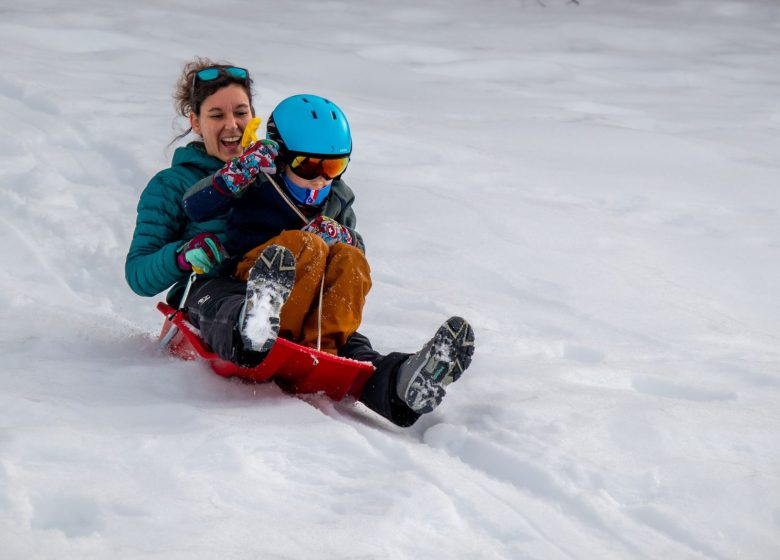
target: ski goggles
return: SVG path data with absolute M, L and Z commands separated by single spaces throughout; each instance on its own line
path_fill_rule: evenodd
M 293 155 L 289 162 L 291 170 L 298 176 L 306 180 L 312 180 L 318 177 L 322 177 L 328 180 L 332 180 L 344 173 L 349 163 L 349 156 L 333 158 L 324 158 L 301 155 Z

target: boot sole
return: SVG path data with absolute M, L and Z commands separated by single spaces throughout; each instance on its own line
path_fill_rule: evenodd
M 468 322 L 460 317 L 452 317 L 443 323 L 427 346 L 427 351 L 424 357 L 422 366 L 413 374 L 408 387 L 405 400 L 413 410 L 422 414 L 431 412 L 440 404 L 446 393 L 445 389 L 448 385 L 457 380 L 470 365 L 474 351 L 474 332 Z
M 293 287 L 295 278 L 295 259 L 291 252 L 285 247 L 277 245 L 272 245 L 263 250 L 250 271 L 247 283 L 246 305 L 241 330 L 242 337 L 246 348 L 258 352 L 265 352 L 270 351 L 278 336 L 280 325 L 280 316 L 281 310 Z M 262 341 L 247 335 L 247 330 L 253 330 L 259 324 L 265 328 L 260 328 Z M 261 305 L 267 315 L 267 325 L 262 324 L 262 319 L 254 315 Z M 256 325 L 255 320 L 260 321 Z

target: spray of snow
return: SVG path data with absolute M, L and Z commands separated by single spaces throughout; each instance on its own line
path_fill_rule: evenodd
M 244 335 L 259 346 L 271 337 L 276 335 L 275 328 L 278 330 L 278 321 L 280 309 L 279 302 L 283 300 L 279 291 L 270 286 L 264 286 L 260 289 L 255 291 L 250 297 L 247 307 L 250 310 L 247 312 L 244 330 Z

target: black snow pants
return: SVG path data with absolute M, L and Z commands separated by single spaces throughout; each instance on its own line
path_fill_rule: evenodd
M 192 324 L 199 329 L 204 340 L 220 358 L 248 367 L 258 366 L 266 355 L 244 349 L 237 325 L 239 316 L 245 300 L 246 284 L 228 277 L 211 278 L 201 277 L 196 280 L 191 289 L 184 307 Z M 339 351 L 340 356 L 356 360 L 371 362 L 376 369 L 365 385 L 359 401 L 375 412 L 401 427 L 411 426 L 421 416 L 410 408 L 396 394 L 397 377 L 402 363 L 411 354 L 395 352 L 384 356 L 373 349 L 368 338 L 356 332 Z

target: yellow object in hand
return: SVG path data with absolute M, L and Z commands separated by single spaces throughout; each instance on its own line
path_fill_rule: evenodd
M 245 128 L 243 134 L 241 141 L 241 146 L 245 149 L 258 140 L 257 135 L 257 131 L 262 121 L 261 117 L 253 117 L 249 122 Z

